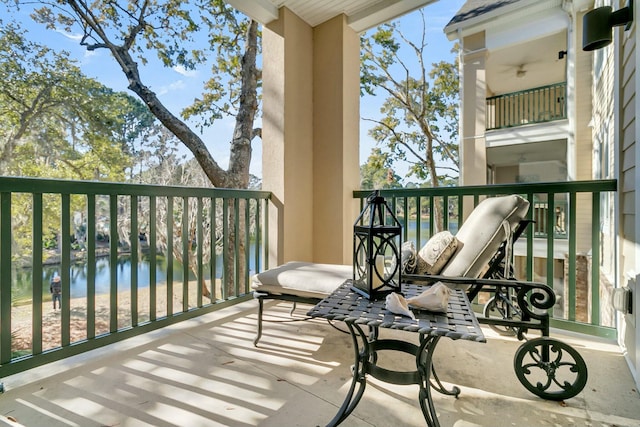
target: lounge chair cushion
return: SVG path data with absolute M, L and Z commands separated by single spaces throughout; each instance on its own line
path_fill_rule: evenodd
M 416 274 L 431 274 L 435 275 L 439 274 L 455 252 L 457 247 L 457 238 L 448 231 L 441 231 L 432 236 L 421 249 L 418 253 Z
M 252 276 L 252 289 L 257 292 L 263 292 L 273 294 L 282 294 L 313 298 L 324 298 L 330 294 L 346 280 L 353 277 L 353 266 L 347 265 L 323 264 L 293 261 Z
M 488 198 L 479 203 L 460 228 L 456 234 L 458 242 L 458 247 L 455 254 L 451 260 L 439 274 L 454 277 L 479 277 L 483 270 L 498 250 L 502 242 L 508 238 L 519 222 L 525 218 L 529 208 L 529 201 L 517 195 L 504 196 Z

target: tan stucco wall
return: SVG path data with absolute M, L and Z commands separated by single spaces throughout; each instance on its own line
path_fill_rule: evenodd
M 340 15 L 314 29 L 314 162 L 314 230 L 313 257 L 316 262 L 352 264 L 353 222 L 357 216 L 357 202 L 353 199 L 352 191 L 359 188 L 359 81 L 360 72 L 359 55 L 359 36 L 347 26 L 346 16 Z
M 353 222 L 357 215 L 357 204 L 351 193 L 359 187 L 359 39 L 357 34 L 348 27 L 344 16 L 339 16 L 315 28 L 311 27 L 286 8 L 281 8 L 279 19 L 263 29 L 263 189 L 272 192 L 274 199 L 269 214 L 269 267 L 293 260 L 329 263 L 351 263 Z
M 263 28 L 263 57 L 269 59 L 263 61 L 263 156 L 262 161 L 263 189 L 273 192 L 273 201 L 269 214 L 269 263 L 271 267 L 292 259 L 312 261 L 313 207 L 313 29 L 287 9 L 281 8 L 279 20 Z

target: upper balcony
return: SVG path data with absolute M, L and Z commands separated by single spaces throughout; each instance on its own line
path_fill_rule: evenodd
M 553 84 L 486 98 L 486 130 L 488 131 L 526 125 L 548 122 L 567 118 L 566 95 L 566 82 Z

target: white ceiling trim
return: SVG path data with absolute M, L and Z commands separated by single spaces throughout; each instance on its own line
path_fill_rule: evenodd
M 258 22 L 263 24 L 267 24 L 279 18 L 279 12 L 277 7 L 269 0 L 224 0 L 229 4 L 236 9 Z
M 347 21 L 349 26 L 356 32 L 362 32 L 381 24 L 423 7 L 439 0 L 386 0 L 377 3 L 352 15 Z
M 286 7 L 310 25 L 314 27 L 342 14 L 346 15 L 348 25 L 355 31 L 359 33 L 396 18 L 439 0 L 326 0 L 322 1 L 296 0 L 224 0 L 231 6 L 264 25 L 278 19 L 280 7 Z

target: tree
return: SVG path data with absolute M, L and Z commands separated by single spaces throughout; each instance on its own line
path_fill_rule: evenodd
M 129 160 L 125 146 L 115 151 L 107 148 L 112 142 L 115 128 L 121 120 L 119 112 L 126 111 L 130 104 L 118 102 L 113 92 L 94 80 L 87 78 L 65 52 L 55 52 L 45 46 L 27 40 L 23 32 L 12 23 L 0 27 L 0 76 L 4 84 L 0 87 L 0 173 L 7 175 L 50 176 L 85 179 L 99 177 L 94 175 L 94 170 L 100 166 L 105 176 L 116 177 L 121 175 Z
M 249 169 L 251 158 L 251 141 L 262 132 L 254 128 L 254 121 L 258 108 L 258 84 L 260 73 L 257 64 L 260 35 L 257 22 L 242 16 L 221 0 L 199 0 L 188 2 L 142 0 L 127 2 L 70 0 L 65 2 L 41 1 L 42 7 L 31 16 L 49 28 L 69 32 L 77 28 L 82 35 L 81 44 L 89 50 L 107 49 L 118 64 L 128 81 L 130 90 L 142 100 L 156 118 L 192 152 L 211 184 L 217 187 L 247 188 L 249 184 Z M 205 143 L 195 131 L 169 110 L 144 82 L 138 65 L 147 63 L 147 55 L 155 54 L 166 67 L 181 66 L 189 70 L 208 59 L 207 48 L 217 53 L 210 80 L 205 84 L 203 96 L 183 112 L 183 118 L 200 116 L 200 126 L 206 126 L 224 114 L 233 111 L 236 122 L 230 145 L 229 165 L 227 170 L 222 169 L 213 158 Z M 197 46 L 198 34 L 207 36 L 208 47 Z M 231 277 L 233 262 L 227 259 L 228 271 L 226 277 Z M 244 243 L 244 236 L 229 236 L 232 240 L 237 238 Z M 240 242 L 240 257 L 244 252 L 244 244 Z M 232 221 L 235 216 L 231 211 L 228 217 Z
M 392 171 L 390 153 L 383 153 L 380 148 L 374 147 L 365 164 L 361 166 L 360 170 L 361 180 L 361 189 L 377 189 L 396 188 L 400 187 L 400 177 Z
M 252 139 L 261 133 L 253 125 L 258 106 L 257 82 L 260 75 L 257 64 L 259 30 L 256 22 L 242 17 L 221 0 L 198 0 L 194 2 L 156 1 L 147 0 L 123 2 L 70 0 L 63 2 L 40 1 L 43 7 L 36 10 L 32 17 L 50 28 L 70 32 L 76 29 L 82 34 L 81 44 L 89 50 L 107 49 L 128 79 L 129 87 L 147 106 L 153 115 L 191 151 L 212 184 L 217 187 L 247 188 Z M 230 146 L 229 168 L 224 171 L 212 157 L 205 143 L 196 132 L 166 107 L 157 96 L 143 81 L 138 64 L 147 64 L 147 55 L 155 53 L 166 67 L 182 66 L 188 70 L 207 60 L 206 47 L 193 46 L 198 32 L 205 31 L 209 41 L 209 47 L 217 52 L 218 59 L 213 66 L 211 79 L 206 83 L 203 97 L 183 113 L 184 118 L 201 114 L 201 125 L 207 125 L 230 109 L 235 108 L 236 124 Z M 225 84 L 229 84 L 230 90 L 223 89 Z M 216 104 L 225 98 L 226 102 Z
M 4 175 L 74 179 L 122 181 L 126 170 L 132 163 L 131 144 L 149 123 L 149 117 L 141 113 L 143 106 L 136 98 L 115 92 L 83 74 L 66 51 L 54 51 L 41 44 L 28 40 L 25 33 L 14 22 L 0 26 L 0 75 L 4 83 L 0 88 L 0 173 Z M 16 195 L 13 201 L 12 221 L 14 252 L 18 258 L 30 258 L 32 223 L 32 196 Z M 45 211 L 43 227 L 46 247 L 53 249 L 60 240 L 60 197 L 45 195 Z M 74 219 L 85 210 L 86 200 L 73 195 Z M 75 241 L 81 240 L 82 226 L 74 230 Z
M 456 63 L 441 62 L 432 64 L 431 72 L 427 70 L 426 56 L 427 52 L 425 15 L 420 11 L 423 25 L 417 41 L 412 40 L 402 32 L 397 21 L 378 27 L 372 34 L 361 37 L 361 61 L 362 65 L 361 92 L 374 95 L 381 91 L 386 98 L 381 108 L 382 117 L 377 119 L 366 119 L 376 124 L 369 133 L 379 145 L 383 145 L 389 153 L 388 161 L 390 165 L 398 161 L 405 161 L 411 164 L 408 175 L 429 181 L 432 187 L 437 187 L 452 174 L 457 174 L 459 165 L 457 144 L 458 120 L 457 114 L 458 98 L 458 68 Z M 443 212 L 441 207 L 436 220 L 437 228 L 441 229 Z M 406 48 L 411 54 L 412 62 L 399 52 Z

